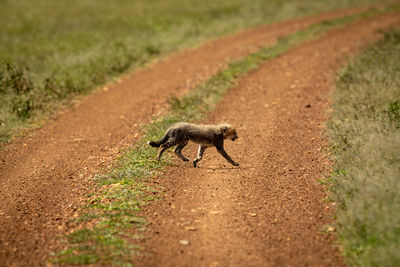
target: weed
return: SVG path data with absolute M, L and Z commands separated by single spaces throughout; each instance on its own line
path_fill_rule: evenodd
M 399 128 L 400 128 L 400 100 L 397 100 L 389 104 L 389 108 L 388 108 L 387 112 L 392 122 L 395 123 L 396 127 Z
M 11 96 L 8 102 L 8 108 L 11 112 L 15 114 L 20 118 L 25 119 L 30 117 L 30 113 L 33 108 L 33 103 L 31 96 L 33 88 L 32 82 L 27 76 L 25 72 L 10 63 L 6 63 L 4 70 L 0 72 L 1 73 L 0 86 L 0 93 L 4 95 L 4 94 L 8 94 Z

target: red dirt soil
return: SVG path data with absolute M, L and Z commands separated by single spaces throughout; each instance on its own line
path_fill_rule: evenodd
M 239 86 L 231 92 L 218 109 L 210 118 L 209 122 L 226 120 L 238 125 L 242 139 L 236 145 L 228 144 L 228 151 L 243 164 L 239 169 L 223 169 L 225 162 L 208 151 L 198 170 L 178 162 L 176 167 L 168 170 L 166 178 L 161 181 L 169 192 L 167 198 L 151 206 L 151 228 L 155 237 L 151 239 L 149 250 L 153 256 L 141 259 L 147 264 L 173 264 L 190 263 L 190 252 L 199 263 L 210 264 L 214 261 L 243 264 L 248 257 L 249 263 L 270 262 L 290 262 L 288 258 L 311 255 L 311 248 L 317 252 L 331 253 L 328 240 L 332 237 L 318 234 L 319 226 L 329 221 L 329 212 L 323 206 L 324 190 L 315 181 L 315 175 L 324 173 L 327 162 L 316 149 L 323 146 L 320 126 L 324 119 L 323 110 L 327 108 L 326 83 L 318 80 L 320 69 L 333 67 L 340 55 L 378 37 L 374 29 L 385 28 L 396 21 L 398 16 L 386 16 L 360 26 L 361 34 L 340 37 L 343 47 L 336 46 L 336 56 L 329 56 L 329 62 L 324 62 L 327 49 L 321 50 L 319 59 L 310 54 L 310 60 L 292 52 L 286 63 L 272 61 L 250 76 L 255 78 L 244 87 Z M 105 170 L 122 148 L 138 140 L 141 126 L 163 111 L 170 96 L 183 94 L 224 67 L 228 61 L 255 51 L 260 47 L 275 43 L 277 39 L 317 22 L 361 11 L 354 9 L 285 22 L 249 30 L 208 43 L 195 49 L 188 50 L 138 71 L 116 83 L 95 92 L 30 135 L 14 140 L 0 152 L 0 261 L 1 266 L 44 266 L 50 253 L 58 246 L 57 237 L 70 231 L 67 221 L 79 212 L 79 207 L 93 188 L 88 177 Z M 181 222 L 182 216 L 195 225 L 198 231 L 186 232 L 175 222 Z M 189 233 L 190 246 L 180 247 L 176 240 Z M 297 192 L 308 206 L 294 206 L 297 202 L 284 201 L 298 197 Z M 296 133 L 297 144 L 287 143 L 286 135 Z M 182 250 L 188 258 L 179 262 L 178 252 Z M 288 252 L 295 249 L 295 254 L 284 257 L 278 251 Z M 312 104 L 310 109 L 302 110 L 303 101 Z M 241 258 L 236 249 L 245 247 L 241 253 L 251 253 Z M 310 70 L 305 74 L 304 64 L 309 64 Z M 158 211 L 159 216 L 152 216 L 157 208 L 166 209 Z M 297 227 L 304 227 L 304 233 L 300 235 Z M 302 74 L 297 72 L 298 63 L 302 66 Z M 337 260 L 325 256 L 327 263 Z M 279 82 L 280 89 L 273 89 L 274 84 Z M 306 81 L 314 67 L 315 74 Z M 252 120 L 262 116 L 262 123 Z M 165 228 L 177 232 L 167 234 Z M 324 63 L 320 68 L 310 65 Z M 302 118 L 308 124 L 297 123 Z M 307 90 L 301 85 L 308 81 Z M 298 87 L 289 90 L 291 83 Z M 321 95 L 319 101 L 314 100 L 316 95 Z M 217 255 L 225 255 L 226 262 Z M 299 212 L 298 217 L 292 216 L 295 211 Z M 294 59 L 301 61 L 292 66 Z M 211 216 L 209 211 L 219 211 Z M 175 209 L 170 206 L 168 202 L 174 203 Z M 300 186 L 299 181 L 304 183 L 304 188 Z M 303 237 L 310 234 L 308 241 Z M 268 72 L 262 72 L 267 66 Z M 297 124 L 298 130 L 292 129 Z M 210 169 L 205 166 L 216 166 Z
M 323 133 L 329 107 L 329 96 L 334 85 L 335 71 L 349 54 L 353 53 L 381 36 L 379 31 L 400 23 L 400 12 L 354 23 L 344 28 L 331 31 L 321 38 L 303 44 L 277 58 L 266 63 L 240 80 L 239 84 L 228 93 L 205 123 L 229 122 L 238 127 L 239 139 L 234 143 L 226 141 L 226 149 L 233 159 L 241 164 L 239 168 L 233 167 L 213 149 L 206 150 L 204 159 L 194 169 L 191 164 L 179 161 L 153 182 L 166 188 L 162 201 L 156 202 L 146 208 L 145 215 L 149 222 L 150 238 L 143 241 L 144 255 L 138 262 L 139 266 L 198 266 L 340 266 L 345 265 L 337 250 L 333 248 L 334 234 L 323 232 L 332 220 L 335 203 L 327 203 L 327 189 L 317 181 L 329 175 L 330 165 L 326 152 L 328 147 Z M 182 153 L 195 157 L 197 148 L 194 144 Z M 190 244 L 180 244 L 183 239 Z

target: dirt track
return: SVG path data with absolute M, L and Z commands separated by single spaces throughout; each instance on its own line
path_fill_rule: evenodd
M 330 164 L 325 154 L 327 145 L 323 135 L 323 126 L 326 120 L 329 106 L 329 95 L 334 83 L 335 71 L 346 55 L 379 38 L 378 30 L 400 22 L 399 13 L 392 15 L 358 22 L 343 29 L 334 30 L 317 40 L 308 42 L 265 64 L 245 77 L 223 100 L 209 117 L 208 124 L 226 121 L 238 126 L 240 138 L 235 143 L 227 142 L 227 152 L 241 164 L 240 168 L 233 168 L 215 151 L 207 151 L 204 159 L 195 170 L 190 165 L 178 162 L 156 181 L 166 188 L 165 199 L 152 205 L 145 213 L 150 222 L 151 237 L 147 242 L 148 256 L 143 258 L 141 264 L 149 266 L 188 266 L 194 262 L 199 266 L 339 266 L 344 264 L 337 251 L 332 248 L 333 236 L 322 232 L 324 226 L 332 220 L 332 203 L 326 202 L 326 188 L 316 181 L 328 174 Z M 194 156 L 197 152 L 194 146 L 183 154 Z M 180 244 L 179 240 L 187 240 L 191 243 L 186 246 Z
M 226 145 L 228 152 L 243 165 L 238 169 L 232 168 L 210 149 L 197 170 L 180 162 L 166 171 L 166 177 L 157 181 L 164 185 L 168 193 L 164 200 L 151 206 L 147 213 L 153 238 L 149 239 L 148 256 L 141 259 L 140 264 L 178 265 L 187 264 L 195 260 L 203 265 L 218 264 L 253 265 L 268 262 L 275 264 L 312 263 L 341 263 L 330 246 L 331 236 L 319 233 L 320 227 L 330 219 L 330 207 L 324 201 L 324 190 L 316 181 L 325 173 L 328 162 L 323 156 L 324 142 L 321 136 L 321 128 L 328 105 L 327 94 L 331 85 L 332 71 L 345 54 L 379 37 L 375 29 L 383 29 L 398 22 L 398 14 L 359 23 L 346 29 L 332 32 L 324 38 L 299 47 L 264 65 L 244 79 L 224 100 L 209 118 L 209 122 L 228 121 L 238 126 L 241 137 L 236 143 Z M 104 169 L 117 154 L 119 149 L 138 139 L 140 125 L 149 122 L 165 105 L 170 94 L 180 95 L 223 68 L 228 61 L 273 43 L 280 37 L 317 22 L 358 11 L 349 10 L 253 29 L 209 43 L 198 48 L 180 53 L 137 72 L 115 84 L 96 92 L 83 100 L 74 108 L 63 113 L 32 135 L 16 140 L 0 153 L 0 260 L 3 265 L 27 266 L 42 265 L 56 244 L 55 238 L 69 230 L 66 223 L 74 214 L 90 188 L 90 184 L 85 178 Z M 181 239 L 189 239 L 190 245 L 182 246 L 177 242 Z M 184 152 L 193 157 L 193 148 Z

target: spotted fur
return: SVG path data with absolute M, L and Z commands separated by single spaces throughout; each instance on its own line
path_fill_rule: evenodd
M 202 125 L 192 124 L 184 122 L 180 122 L 173 125 L 169 128 L 160 140 L 156 141 L 149 141 L 148 144 L 154 147 L 160 147 L 156 159 L 159 161 L 164 151 L 171 147 L 176 146 L 174 151 L 177 156 L 184 161 L 189 161 L 189 159 L 182 154 L 182 149 L 187 145 L 189 141 L 192 141 L 199 144 L 198 155 L 193 161 L 193 166 L 196 167 L 198 162 L 202 159 L 205 149 L 209 147 L 215 146 L 218 152 L 230 163 L 235 166 L 239 166 L 240 165 L 231 159 L 224 149 L 224 140 L 227 139 L 234 141 L 238 138 L 235 128 L 231 124 L 208 125 Z

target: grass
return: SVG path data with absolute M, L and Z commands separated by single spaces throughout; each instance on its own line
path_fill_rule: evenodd
M 249 27 L 346 7 L 382 2 L 391 2 L 386 0 L 333 1 L 311 0 L 275 0 L 271 1 L 257 0 L 248 1 L 242 0 L 197 1 L 193 0 L 162 0 L 142 1 L 117 0 L 112 2 L 104 0 L 59 1 L 39 0 L 22 0 L 16 1 L 4 0 L 0 5 L 0 142 L 5 142 L 24 128 L 37 124 L 63 106 L 68 105 L 74 96 L 88 92 L 100 85 L 125 72 L 142 66 L 150 61 L 183 48 L 196 45 L 206 40 Z
M 337 229 L 340 245 L 350 264 L 356 266 L 400 266 L 400 129 L 400 27 L 386 34 L 382 40 L 357 57 L 340 72 L 333 98 L 333 112 L 331 120 L 328 125 L 335 171 L 330 180 L 333 197 L 338 204 L 337 217 Z
M 118 160 L 116 167 L 107 174 L 96 177 L 100 189 L 97 193 L 90 196 L 83 215 L 74 221 L 78 229 L 65 237 L 66 249 L 58 253 L 53 253 L 52 263 L 85 264 L 96 263 L 118 265 L 130 265 L 133 257 L 140 252 L 140 248 L 133 246 L 134 240 L 140 237 L 140 231 L 145 225 L 145 221 L 138 215 L 140 210 L 151 200 L 157 199 L 159 189 L 149 185 L 149 179 L 159 174 L 161 168 L 172 161 L 171 155 L 167 153 L 160 162 L 155 160 L 156 149 L 147 145 L 145 141 L 158 139 L 172 123 L 180 121 L 199 122 L 212 110 L 227 91 L 234 86 L 238 78 L 257 68 L 261 63 L 278 56 L 297 44 L 314 37 L 333 27 L 342 25 L 363 17 L 375 14 L 374 11 L 316 24 L 307 29 L 281 39 L 276 45 L 262 49 L 258 52 L 231 63 L 226 70 L 220 72 L 207 81 L 199 85 L 182 98 L 170 98 L 170 109 L 167 115 L 161 117 L 145 127 L 142 139 L 124 155 Z

